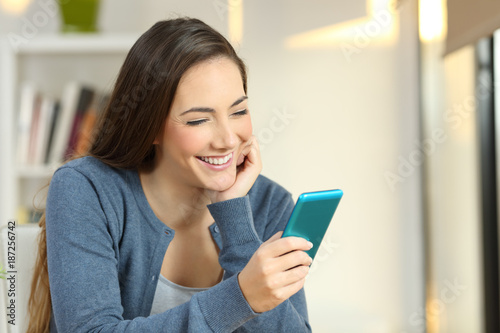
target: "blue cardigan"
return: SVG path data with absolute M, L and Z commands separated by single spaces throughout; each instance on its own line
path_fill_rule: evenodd
M 48 267 L 52 304 L 51 332 L 300 332 L 310 332 L 304 289 L 274 309 L 260 314 L 253 311 L 242 294 L 237 277 L 259 245 L 278 231 L 283 230 L 293 208 L 293 201 L 290 193 L 264 176 L 260 175 L 247 196 L 209 205 L 210 212 L 215 221 L 209 229 L 220 250 L 219 261 L 225 273 L 221 282 L 209 289 L 193 296 L 189 302 L 159 314 L 149 316 L 165 252 L 175 233 L 157 218 L 146 200 L 137 171 L 111 168 L 93 157 L 85 157 L 67 163 L 55 172 L 49 188 L 46 207 L 46 224 Z

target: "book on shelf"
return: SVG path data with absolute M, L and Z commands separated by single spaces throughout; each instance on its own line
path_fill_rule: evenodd
M 80 130 L 83 120 L 90 108 L 90 106 L 94 97 L 94 89 L 87 87 L 81 87 L 79 94 L 78 101 L 75 109 L 73 110 L 74 114 L 73 114 L 70 126 L 67 127 L 70 128 L 69 135 L 63 156 L 65 158 L 72 156 L 76 149 L 77 142 L 79 138 Z
M 44 164 L 48 165 L 49 163 L 49 159 L 53 145 L 54 139 L 54 127 L 55 129 L 57 123 L 57 119 L 59 118 L 61 102 L 59 100 L 55 100 L 54 103 L 53 111 L 50 118 L 49 125 L 49 129 L 47 139 L 45 155 Z
M 31 128 L 34 106 L 38 97 L 37 88 L 33 82 L 24 82 L 20 88 L 20 95 L 19 112 L 17 134 L 17 162 L 22 165 L 28 164 Z
M 97 118 L 100 113 L 105 107 L 108 101 L 109 96 L 102 94 L 95 94 L 89 107 L 83 116 L 81 122 L 80 126 L 78 130 L 78 137 L 75 144 L 74 149 L 74 154 L 79 155 L 84 154 L 90 147 L 92 136 L 93 130 L 97 120 Z
M 40 103 L 38 119 L 38 129 L 36 135 L 37 138 L 34 143 L 33 164 L 40 165 L 45 163 L 45 156 L 47 148 L 48 138 L 50 134 L 52 122 L 51 119 L 54 112 L 54 108 L 55 104 L 53 98 L 45 97 L 40 99 Z
M 98 114 L 103 108 L 106 95 L 92 87 L 72 80 L 66 84 L 59 99 L 45 95 L 31 82 L 26 82 L 21 86 L 20 99 L 20 109 L 18 123 L 18 134 L 17 161 L 22 166 L 34 166 L 57 165 L 75 153 L 82 154 L 88 149 L 91 138 L 91 134 Z

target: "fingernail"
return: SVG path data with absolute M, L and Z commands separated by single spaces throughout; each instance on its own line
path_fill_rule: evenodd
M 308 245 L 310 249 L 313 247 L 313 243 L 309 241 L 308 240 Z

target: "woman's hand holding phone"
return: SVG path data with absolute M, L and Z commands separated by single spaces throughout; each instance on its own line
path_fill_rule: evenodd
M 296 293 L 303 287 L 312 260 L 305 251 L 310 250 L 313 244 L 300 237 L 292 237 L 280 238 L 283 232 L 278 232 L 265 242 L 259 247 L 243 270 L 238 274 L 238 280 L 243 294 L 245 298 L 254 311 L 259 313 L 271 310 Z

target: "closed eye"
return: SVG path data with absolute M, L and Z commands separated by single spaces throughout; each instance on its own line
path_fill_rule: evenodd
M 200 120 L 195 120 L 186 122 L 187 125 L 190 126 L 195 126 L 200 125 L 206 122 L 207 121 L 209 120 L 207 119 L 198 119 Z
M 247 109 L 243 109 L 243 110 L 238 111 L 232 114 L 232 116 L 242 116 L 248 114 L 248 110 Z
M 185 123 L 189 126 L 198 126 L 210 120 L 205 118 L 204 119 L 200 119 L 196 120 L 188 121 Z M 246 109 L 242 109 L 242 110 L 232 113 L 231 116 L 238 117 L 244 116 L 244 115 L 248 114 L 248 110 Z

